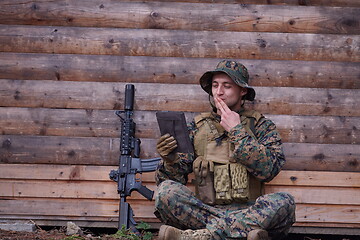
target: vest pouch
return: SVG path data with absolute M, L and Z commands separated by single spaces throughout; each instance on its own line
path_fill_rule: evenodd
M 199 199 L 206 204 L 213 205 L 215 204 L 215 200 L 214 179 L 214 170 L 213 163 L 204 159 L 204 158 L 200 156 L 193 162 L 193 166 L 195 178 L 195 190 L 197 198 Z
M 215 163 L 226 164 L 228 164 L 230 160 L 230 156 L 232 152 L 230 154 L 230 145 L 229 143 L 224 141 L 219 145 L 213 140 L 208 140 L 205 151 L 205 157 L 206 159 Z
M 249 175 L 246 168 L 242 165 L 237 163 L 233 163 L 231 164 L 230 165 L 230 175 L 232 187 L 231 194 L 232 197 L 235 202 L 246 202 L 248 201 L 250 197 L 249 186 Z
M 215 164 L 214 167 L 214 186 L 216 194 L 216 204 L 229 204 L 232 202 L 231 187 L 231 181 L 229 169 L 229 164 Z

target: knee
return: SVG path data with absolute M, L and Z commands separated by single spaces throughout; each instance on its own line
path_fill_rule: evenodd
M 276 211 L 276 209 L 284 211 L 288 214 L 286 215 L 294 216 L 295 214 L 295 207 L 296 209 L 294 197 L 289 193 L 285 192 L 276 192 L 278 193 L 273 193 L 263 196 L 265 198 L 261 201 L 270 202 L 270 204 Z
M 155 194 L 155 204 L 156 206 L 168 203 L 171 197 L 172 198 L 177 195 L 175 194 L 174 194 L 177 190 L 178 189 L 177 185 L 180 184 L 176 182 L 171 180 L 165 180 L 158 185 L 157 190 Z
M 291 218 L 294 222 L 295 220 L 295 212 L 296 208 L 295 201 L 294 197 L 289 193 L 285 192 L 278 192 L 280 193 L 275 193 L 277 194 L 277 198 L 280 204 L 279 203 L 281 209 L 283 209 L 285 215 L 285 212 L 290 220 Z
M 287 206 L 290 212 L 294 212 L 295 210 L 295 200 L 293 196 L 289 193 L 285 192 L 281 192 L 279 193 L 278 193 L 283 200 L 284 204 L 285 205 Z

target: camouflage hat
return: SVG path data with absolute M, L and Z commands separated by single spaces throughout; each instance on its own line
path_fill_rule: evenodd
M 226 73 L 238 86 L 243 87 L 248 89 L 248 93 L 245 95 L 244 99 L 251 101 L 253 101 L 255 97 L 255 90 L 251 87 L 248 85 L 249 75 L 246 67 L 242 64 L 238 62 L 228 60 L 224 60 L 220 62 L 219 62 L 215 69 L 215 70 L 204 73 L 200 79 L 200 84 L 203 90 L 207 92 L 208 94 L 212 95 L 212 79 L 214 74 L 219 73 Z

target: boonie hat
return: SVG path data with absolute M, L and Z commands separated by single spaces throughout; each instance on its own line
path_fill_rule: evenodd
M 200 79 L 200 84 L 203 90 L 207 92 L 208 94 L 212 95 L 212 79 L 214 74 L 219 73 L 226 73 L 238 86 L 243 87 L 248 89 L 247 93 L 244 97 L 246 100 L 253 101 L 256 94 L 254 89 L 248 85 L 249 76 L 247 68 L 242 64 L 238 62 L 234 61 L 227 60 L 223 60 L 217 64 L 215 70 L 205 72 Z

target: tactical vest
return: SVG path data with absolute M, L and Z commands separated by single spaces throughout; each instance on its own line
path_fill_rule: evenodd
M 225 131 L 216 118 L 212 113 L 202 113 L 194 118 L 198 131 L 194 137 L 195 154 L 198 156 L 193 163 L 193 168 L 195 176 L 195 186 L 197 197 L 205 203 L 210 205 L 221 204 L 229 204 L 235 202 L 244 202 L 253 201 L 262 194 L 262 183 L 250 174 L 244 166 L 236 161 L 233 156 L 234 144 L 230 143 Z M 256 139 L 254 127 L 263 115 L 255 111 L 245 111 L 241 113 L 240 119 L 244 128 L 250 136 Z

